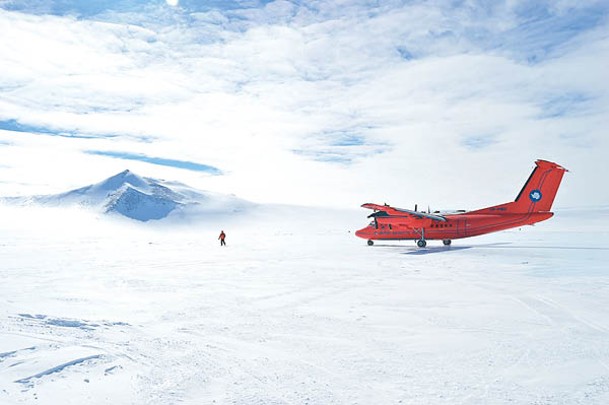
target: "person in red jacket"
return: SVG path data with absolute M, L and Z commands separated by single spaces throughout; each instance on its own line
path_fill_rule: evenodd
M 218 239 L 220 240 L 221 246 L 226 246 L 226 242 L 225 241 L 226 235 L 223 230 L 222 230 L 220 234 Z

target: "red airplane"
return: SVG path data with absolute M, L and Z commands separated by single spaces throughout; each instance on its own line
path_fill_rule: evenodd
M 368 240 L 368 245 L 373 245 L 373 240 L 414 240 L 420 248 L 425 247 L 427 240 L 442 240 L 444 245 L 450 245 L 452 239 L 460 239 L 532 224 L 548 219 L 554 215 L 550 210 L 564 173 L 568 170 L 555 163 L 543 160 L 536 160 L 536 166 L 515 201 L 474 211 L 458 211 L 454 213 L 429 213 L 412 210 L 396 208 L 390 206 L 367 203 L 361 206 L 375 211 L 367 217 L 374 219 L 368 226 L 355 232 L 356 236 Z

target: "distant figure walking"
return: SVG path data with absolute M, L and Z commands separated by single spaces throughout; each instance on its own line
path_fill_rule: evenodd
M 220 240 L 221 246 L 226 246 L 226 242 L 225 241 L 226 235 L 223 230 L 222 230 L 220 234 L 218 239 Z

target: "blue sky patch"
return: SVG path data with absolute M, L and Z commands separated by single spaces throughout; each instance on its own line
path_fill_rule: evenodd
M 481 150 L 489 147 L 493 145 L 498 143 L 494 135 L 479 135 L 477 136 L 471 136 L 467 137 L 461 142 L 463 146 L 471 150 Z
M 165 0 L 151 0 L 147 1 L 133 0 L 89 0 L 85 1 L 69 0 L 36 1 L 24 0 L 13 0 L 4 4 L 0 3 L 0 7 L 8 10 L 41 15 L 74 16 L 78 18 L 85 18 L 100 17 L 108 13 L 116 13 L 135 14 L 150 11 L 152 7 L 162 7 L 170 9 Z M 221 10 L 225 11 L 254 8 L 261 8 L 274 0 L 253 0 L 249 1 L 229 0 L 179 0 L 179 8 L 188 12 L 204 12 L 212 10 Z
M 0 130 L 5 130 L 14 132 L 18 132 L 41 135 L 57 137 L 81 139 L 107 139 L 116 138 L 120 135 L 114 134 L 88 134 L 79 132 L 48 127 L 25 124 L 23 124 L 14 119 L 9 119 L 7 120 L 0 120 Z M 154 141 L 155 137 L 147 135 L 123 135 L 124 138 L 131 138 L 139 142 L 148 143 Z
M 603 5 L 574 7 L 567 12 L 557 13 L 551 3 L 523 2 L 516 12 L 520 23 L 512 29 L 498 33 L 490 39 L 491 48 L 504 48 L 514 53 L 518 59 L 526 60 L 530 64 L 536 64 L 554 55 L 560 47 L 578 35 L 592 29 L 600 24 L 605 20 L 609 7 Z
M 397 48 L 397 51 L 401 58 L 405 60 L 410 60 L 414 59 L 414 56 L 412 52 L 405 47 L 401 46 Z
M 214 175 L 221 175 L 222 171 L 215 167 L 203 164 L 187 161 L 163 158 L 146 156 L 147 155 L 124 152 L 101 151 L 91 150 L 86 152 L 88 154 L 115 158 L 119 159 L 139 161 L 162 166 L 166 166 L 181 169 L 202 172 Z
M 542 111 L 540 117 L 543 118 L 554 118 L 577 114 L 582 112 L 589 105 L 593 98 L 592 97 L 582 93 L 566 93 L 561 95 L 550 98 L 541 105 Z
M 331 146 L 363 146 L 366 142 L 364 136 L 350 133 L 338 133 L 334 135 L 332 140 L 330 143 Z
M 60 130 L 52 128 L 23 124 L 14 119 L 0 121 L 0 129 L 9 131 L 18 132 L 40 134 L 54 136 L 73 138 L 81 138 L 85 139 L 105 137 L 103 138 L 114 137 L 111 135 L 98 136 L 90 135 L 84 135 L 73 132 Z
M 301 149 L 292 151 L 296 154 L 311 159 L 315 161 L 322 162 L 342 164 L 349 164 L 353 162 L 354 157 L 348 154 L 330 150 L 307 150 Z
M 356 159 L 378 154 L 382 153 L 389 149 L 388 145 L 381 142 L 368 140 L 360 131 L 370 130 L 373 126 L 367 125 L 363 125 L 355 128 L 334 131 L 330 130 L 322 132 L 311 137 L 305 141 L 302 148 L 292 150 L 292 152 L 298 155 L 303 156 L 315 161 L 343 164 L 350 164 Z

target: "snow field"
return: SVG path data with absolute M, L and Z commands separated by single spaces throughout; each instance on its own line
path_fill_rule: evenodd
M 62 221 L 59 213 L 49 225 L 34 214 L 30 223 L 16 220 L 0 232 L 0 403 L 85 404 L 395 404 L 609 404 L 609 279 L 606 274 L 609 252 L 605 227 L 606 209 L 593 215 L 575 210 L 536 226 L 453 242 L 450 248 L 431 241 L 426 249 L 417 249 L 411 241 L 380 243 L 370 248 L 352 232 L 365 222 L 365 212 L 326 213 L 285 208 L 258 216 L 235 218 L 232 222 L 195 224 L 189 226 L 147 225 L 80 218 L 76 222 Z M 221 227 L 227 232 L 227 247 L 222 249 L 216 239 Z

